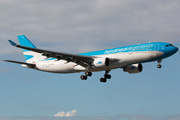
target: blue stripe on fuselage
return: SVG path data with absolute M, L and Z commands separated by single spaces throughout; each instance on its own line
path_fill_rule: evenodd
M 109 54 L 123 53 L 128 52 L 134 52 L 149 51 L 160 51 L 160 46 L 165 45 L 168 43 L 160 42 L 151 42 L 153 43 L 148 43 L 135 45 L 131 46 L 121 47 L 110 49 L 103 50 L 90 52 L 84 53 L 79 54 L 79 55 L 92 56 L 102 55 Z

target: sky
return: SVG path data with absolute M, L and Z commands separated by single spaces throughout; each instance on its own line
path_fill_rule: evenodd
M 161 69 L 156 68 L 158 62 L 144 63 L 142 73 L 134 74 L 129 74 L 120 69 L 112 70 L 110 73 L 113 77 L 105 83 L 102 83 L 98 80 L 103 76 L 104 72 L 95 72 L 88 80 L 84 81 L 80 80 L 80 75 L 85 73 L 63 74 L 48 73 L 24 68 L 17 64 L 7 63 L 1 61 L 7 59 L 21 61 L 25 61 L 21 50 L 10 45 L 7 40 L 12 40 L 18 42 L 17 35 L 26 35 L 37 47 L 50 50 L 71 53 L 79 53 L 110 48 L 149 42 L 169 42 L 180 48 L 180 0 L 86 0 L 10 0 L 1 0 L 0 3 L 0 91 L 0 120 L 84 120 L 148 120 L 180 120 L 180 99 L 179 95 L 180 87 L 179 73 L 180 63 L 180 54 L 178 51 L 175 55 L 163 60 Z

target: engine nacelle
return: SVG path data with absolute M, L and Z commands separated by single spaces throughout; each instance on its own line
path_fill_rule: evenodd
M 95 58 L 92 64 L 93 67 L 100 68 L 106 67 L 110 66 L 110 59 L 108 58 Z
M 131 64 L 133 65 L 129 65 L 125 67 L 124 66 L 124 70 L 123 68 L 124 72 L 127 72 L 131 74 L 132 73 L 138 73 L 142 72 L 143 68 L 142 64 Z

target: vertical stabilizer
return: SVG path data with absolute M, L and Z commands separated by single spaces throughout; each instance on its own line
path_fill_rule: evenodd
M 24 49 L 22 49 L 23 53 L 25 57 L 26 62 L 29 63 L 34 63 L 36 61 L 44 59 L 46 57 L 43 56 L 39 53 Z M 25 35 L 19 35 L 21 36 L 17 36 L 19 41 L 20 45 L 23 46 L 34 48 L 36 48 Z

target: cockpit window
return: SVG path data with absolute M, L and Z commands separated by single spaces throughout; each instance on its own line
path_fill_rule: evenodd
M 167 47 L 174 46 L 172 44 L 168 44 L 168 45 L 165 46 Z

